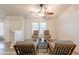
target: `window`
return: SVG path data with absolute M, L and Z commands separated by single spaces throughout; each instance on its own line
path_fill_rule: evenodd
M 33 22 L 32 25 L 32 32 L 33 34 L 33 30 L 39 30 L 39 33 L 42 34 L 44 32 L 42 31 L 46 29 L 46 22 Z
M 3 36 L 4 32 L 4 23 L 0 23 L 0 36 Z
M 32 24 L 32 32 L 33 34 L 33 30 L 39 30 L 39 23 L 35 22 L 34 22 Z
M 46 29 L 46 22 L 40 22 L 40 32 L 42 35 L 43 31 L 44 30 Z

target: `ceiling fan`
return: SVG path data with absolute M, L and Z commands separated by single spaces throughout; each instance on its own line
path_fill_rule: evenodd
M 40 6 L 40 10 L 38 12 L 32 11 L 32 13 L 37 13 L 43 15 L 41 16 L 49 15 L 53 15 L 54 13 L 50 11 L 47 11 L 47 10 L 46 6 L 45 8 L 43 4 L 38 5 Z

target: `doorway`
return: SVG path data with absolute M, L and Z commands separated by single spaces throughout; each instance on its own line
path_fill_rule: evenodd
M 0 23 L 0 42 L 4 41 L 4 23 Z

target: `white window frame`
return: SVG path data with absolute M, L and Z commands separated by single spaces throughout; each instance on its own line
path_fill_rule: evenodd
M 47 30 L 47 25 L 46 21 L 42 21 L 38 22 L 35 21 L 35 22 L 32 22 L 32 24 L 36 22 L 37 23 L 38 23 L 38 28 L 40 34 L 40 23 L 45 22 L 46 24 L 46 28 Z M 32 26 L 32 34 L 33 32 L 33 24 Z M 43 34 L 42 32 L 41 34 Z

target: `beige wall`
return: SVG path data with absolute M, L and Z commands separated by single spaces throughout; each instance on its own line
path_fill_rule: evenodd
M 15 32 L 18 31 L 22 31 L 24 34 L 24 18 L 21 16 L 6 16 L 5 20 L 5 24 L 4 28 L 5 26 L 4 30 L 4 34 L 5 32 L 4 37 L 6 42 L 12 42 L 16 40 L 14 40 L 15 34 Z M 23 34 L 23 38 L 24 40 L 24 36 Z
M 47 29 L 48 29 L 50 33 L 52 38 L 55 39 L 56 39 L 56 32 L 55 31 L 56 19 L 52 19 L 50 20 L 46 20 L 47 24 Z
M 78 34 L 79 25 L 78 27 L 79 23 L 79 11 L 77 10 L 79 10 L 77 6 L 78 5 L 73 5 L 62 14 L 57 18 L 56 23 L 56 28 L 57 38 L 60 39 L 65 39 L 68 40 L 66 39 L 70 40 L 68 39 L 72 40 L 76 40 L 74 41 L 78 40 L 78 36 L 79 32 Z
M 71 40 L 78 45 L 79 45 L 79 5 L 72 5 L 72 6 L 59 16 L 56 20 L 56 31 L 57 39 L 67 40 Z M 76 52 L 77 50 L 79 53 L 79 47 L 77 45 L 78 48 L 76 48 Z

